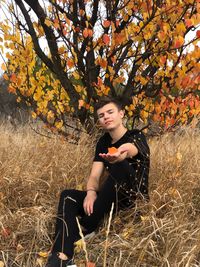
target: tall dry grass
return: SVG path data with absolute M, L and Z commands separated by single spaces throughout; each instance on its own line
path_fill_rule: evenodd
M 102 267 L 105 262 L 110 266 L 142 266 L 151 267 L 183 266 L 194 267 L 200 266 L 200 152 L 200 131 L 192 129 L 183 129 L 177 133 L 169 134 L 149 140 L 151 150 L 150 203 L 137 202 L 136 207 L 128 211 L 121 212 L 113 218 L 113 222 L 109 227 L 109 235 L 107 231 L 108 219 L 103 223 L 94 237 L 87 242 L 87 253 L 90 261 L 96 262 L 96 267 Z M 37 134 L 27 127 L 13 130 L 9 125 L 1 124 L 0 129 L 1 140 L 0 145 L 0 259 L 6 267 L 28 267 L 43 266 L 43 259 L 38 258 L 38 252 L 46 251 L 50 248 L 54 225 L 56 210 L 60 191 L 66 188 L 81 188 L 85 183 L 90 170 L 94 146 L 94 140 L 83 135 L 78 145 L 69 143 L 58 137 L 47 138 Z M 75 260 L 78 266 L 84 266 L 84 250 L 75 253 Z

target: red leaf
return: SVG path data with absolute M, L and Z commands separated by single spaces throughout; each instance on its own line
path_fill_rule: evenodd
M 106 29 L 107 28 L 110 26 L 111 22 L 109 20 L 105 20 L 103 23 L 103 25 Z
M 174 45 L 175 48 L 180 48 L 184 43 L 184 38 L 181 36 L 180 36 L 175 40 Z
M 10 77 L 10 81 L 15 83 L 17 81 L 17 77 L 15 73 L 13 73 Z
M 86 265 L 86 267 L 95 267 L 95 263 L 91 262 L 87 262 Z
M 93 30 L 92 29 L 88 29 L 88 36 L 91 37 L 92 37 L 93 33 Z
M 1 231 L 1 235 L 5 238 L 7 238 L 11 233 L 10 229 L 8 228 L 3 228 Z
M 200 38 L 200 30 L 197 30 L 196 34 L 197 38 Z
M 108 34 L 104 34 L 103 37 L 103 41 L 107 46 L 109 44 L 110 40 L 110 36 Z
M 86 27 L 83 31 L 83 34 L 84 38 L 87 38 L 89 34 L 88 29 Z
M 188 28 L 189 27 L 193 26 L 193 21 L 190 19 L 185 19 L 185 24 Z

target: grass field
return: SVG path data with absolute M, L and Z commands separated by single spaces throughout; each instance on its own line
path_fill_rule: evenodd
M 188 129 L 182 129 L 177 133 L 166 134 L 162 136 L 151 138 L 149 142 L 151 154 L 150 191 L 150 200 L 148 204 L 138 202 L 132 210 L 122 212 L 113 218 L 109 231 L 108 238 L 106 232 L 108 223 L 106 219 L 94 237 L 87 242 L 87 251 L 89 260 L 96 263 L 96 267 L 110 266 L 129 267 L 135 266 L 154 267 L 182 267 L 195 267 L 200 266 L 200 130 Z M 45 259 L 38 256 L 39 252 L 49 250 L 51 243 L 58 200 L 60 191 L 66 188 L 84 188 L 90 169 L 95 141 L 87 136 L 82 136 L 78 144 L 69 143 L 59 137 L 48 138 L 35 133 L 28 126 L 15 129 L 3 123 L 0 126 L 0 135 L 1 139 L 0 146 L 0 266 L 11 267 L 29 267 L 44 266 Z M 83 250 L 76 249 L 75 260 L 78 267 L 84 266 L 85 254 Z M 136 211 L 140 211 L 140 217 L 136 216 Z

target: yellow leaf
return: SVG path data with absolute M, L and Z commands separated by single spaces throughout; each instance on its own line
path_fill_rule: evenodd
M 176 158 L 180 161 L 182 158 L 182 154 L 179 152 L 176 153 Z
M 9 79 L 8 75 L 4 73 L 3 77 L 4 77 L 5 80 L 9 80 Z
M 54 112 L 50 110 L 47 115 L 47 121 L 50 123 L 54 123 L 55 117 L 54 113 L 52 113 Z
M 80 184 L 76 186 L 77 191 L 78 190 L 81 190 L 81 192 L 84 188 L 83 184 Z
M 34 119 L 38 118 L 37 117 L 37 114 L 34 112 L 31 113 L 31 114 Z
M 39 256 L 45 258 L 47 258 L 49 254 L 50 253 L 42 251 L 38 253 Z
M 7 68 L 5 64 L 3 63 L 1 66 L 2 70 L 5 71 L 7 70 Z
M 74 243 L 75 247 L 75 252 L 78 253 L 82 250 L 83 250 L 84 244 L 83 245 L 83 240 L 81 239 L 79 240 Z
M 180 194 L 178 190 L 174 188 L 170 187 L 172 188 L 169 188 L 168 192 L 170 196 L 174 197 L 175 198 L 180 197 Z
M 73 75 L 76 80 L 79 80 L 80 78 L 80 77 L 79 73 L 75 72 L 74 71 Z
M 63 121 L 62 120 L 60 121 L 55 123 L 56 128 L 61 129 L 63 125 Z

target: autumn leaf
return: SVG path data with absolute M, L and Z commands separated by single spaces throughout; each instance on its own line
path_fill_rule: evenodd
M 91 262 L 87 262 L 86 265 L 86 267 L 95 267 L 96 266 L 95 263 Z
M 103 41 L 107 46 L 110 42 L 110 36 L 108 34 L 104 34 L 103 37 Z
M 11 73 L 10 80 L 11 82 L 15 83 L 17 81 L 17 77 L 15 73 L 13 73 L 12 75 Z
M 70 68 L 74 67 L 74 63 L 73 59 L 68 59 L 67 62 L 67 66 Z
M 95 9 L 91 1 L 91 12 L 87 12 L 82 7 L 75 11 L 73 7 L 73 1 L 64 0 L 63 12 L 59 12 L 56 7 L 50 1 L 48 7 L 40 6 L 48 10 L 43 24 L 38 22 L 37 15 L 32 19 L 32 26 L 37 35 L 37 41 L 40 45 L 40 39 L 45 33 L 45 28 L 50 27 L 52 31 L 44 50 L 45 60 L 40 59 L 41 51 L 35 48 L 33 37 L 27 32 L 23 32 L 17 20 L 18 16 L 22 16 L 26 24 L 26 19 L 21 12 L 17 13 L 13 10 L 8 21 L 13 21 L 13 29 L 6 20 L 0 23 L 0 29 L 2 33 L 0 51 L 6 50 L 6 64 L 2 65 L 4 79 L 9 80 L 8 92 L 16 94 L 17 101 L 22 101 L 32 109 L 34 117 L 42 118 L 46 125 L 50 124 L 63 130 L 66 122 L 61 123 L 63 116 L 76 115 L 83 125 L 88 116 L 93 120 L 94 103 L 98 96 L 118 94 L 119 96 L 125 92 L 134 100 L 131 107 L 127 109 L 127 119 L 132 123 L 134 117 L 146 123 L 154 119 L 164 129 L 173 125 L 179 125 L 191 122 L 194 116 L 199 116 L 199 100 L 197 92 L 200 85 L 199 71 L 200 67 L 197 60 L 200 54 L 198 43 L 200 36 L 200 30 L 196 30 L 196 38 L 189 43 L 193 44 L 193 49 L 185 49 L 184 53 L 180 53 L 176 50 L 182 47 L 187 48 L 188 42 L 184 42 L 184 37 L 198 27 L 200 17 L 199 12 L 200 5 L 199 1 L 191 8 L 194 1 L 189 0 L 186 6 L 180 0 L 175 5 L 173 1 L 155 3 L 154 9 L 160 11 L 153 14 L 153 1 L 141 2 L 127 1 L 127 5 L 116 4 L 116 12 L 112 14 L 112 21 L 108 15 L 109 11 L 105 0 Z M 136 14 L 140 14 L 141 22 L 131 18 Z M 91 15 L 96 9 L 98 16 Z M 84 107 L 84 114 L 78 111 Z M 192 92 L 192 96 L 188 96 L 188 91 Z M 106 11 L 101 13 L 101 9 Z M 94 30 L 99 32 L 94 34 Z M 79 23 L 77 24 L 77 15 Z
M 47 258 L 49 254 L 50 253 L 42 251 L 38 253 L 39 256 L 45 258 Z
M 55 122 L 55 126 L 57 129 L 61 129 L 63 125 L 63 121 L 61 120 L 62 121 L 57 121 Z
M 160 62 L 163 66 L 166 62 L 166 56 L 161 56 L 160 58 Z
M 108 20 L 104 20 L 103 25 L 106 29 L 107 28 L 111 25 L 111 22 Z
M 86 27 L 83 31 L 83 34 L 84 38 L 87 38 L 89 34 L 88 29 Z
M 1 231 L 1 235 L 5 238 L 8 238 L 10 236 L 11 232 L 11 230 L 7 227 L 3 227 Z
M 178 36 L 180 37 L 175 38 L 174 45 L 175 48 L 177 48 L 181 47 L 184 43 L 184 38 L 182 36 Z
M 37 114 L 36 113 L 32 111 L 31 113 L 32 117 L 32 118 L 36 119 L 37 118 Z
M 7 69 L 6 64 L 4 62 L 1 66 L 1 69 L 4 71 L 8 70 Z
M 200 30 L 197 30 L 196 34 L 197 38 L 200 38 Z
M 193 22 L 194 23 L 192 19 L 185 19 L 185 24 L 188 28 L 189 27 L 193 26 Z
M 179 152 L 177 152 L 176 155 L 177 160 L 181 161 L 180 160 L 182 159 L 182 154 Z
M 93 36 L 93 30 L 92 29 L 88 29 L 88 36 L 91 37 Z
M 85 101 L 81 99 L 79 100 L 79 104 L 78 108 L 80 109 L 80 108 L 85 106 Z
M 108 149 L 108 153 L 110 154 L 114 154 L 119 151 L 118 150 L 118 149 L 114 147 L 109 147 Z
M 83 245 L 83 241 L 84 240 L 80 239 L 74 243 L 75 247 L 75 252 L 78 253 L 83 250 L 84 244 Z

